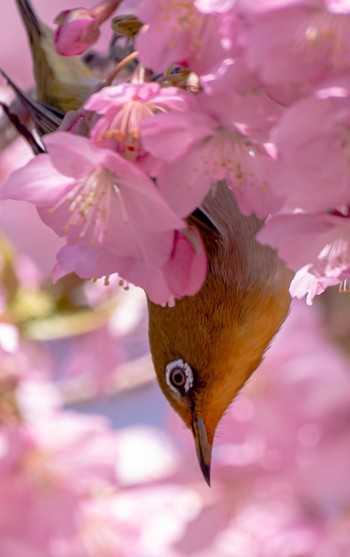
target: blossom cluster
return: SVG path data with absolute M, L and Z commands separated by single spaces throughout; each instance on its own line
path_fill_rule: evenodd
M 37 206 L 41 219 L 65 240 L 52 275 L 56 279 L 72 271 L 82 278 L 95 278 L 117 274 L 125 281 L 143 287 L 150 299 L 162 305 L 174 303 L 175 298 L 197 293 L 206 276 L 207 266 L 205 250 L 198 230 L 191 222 L 190 215 L 223 180 L 229 186 L 243 215 L 255 215 L 266 222 L 257 239 L 273 247 L 295 273 L 291 286 L 292 296 L 307 297 L 308 303 L 328 286 L 340 283 L 350 277 L 350 164 L 350 78 L 349 63 L 350 3 L 346 0 L 186 0 L 139 0 L 135 15 L 117 15 L 111 22 L 119 37 L 124 34 L 130 53 L 113 69 L 105 72 L 104 78 L 77 111 L 67 114 L 59 130 L 42 138 L 46 151 L 15 172 L 1 190 L 2 198 L 23 199 Z M 56 49 L 65 56 L 81 54 L 97 40 L 100 25 L 111 17 L 120 2 L 105 0 L 93 8 L 70 10 L 57 17 Z

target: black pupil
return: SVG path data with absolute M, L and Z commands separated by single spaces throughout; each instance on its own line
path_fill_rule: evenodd
M 175 368 L 172 372 L 170 377 L 172 382 L 174 386 L 179 387 L 184 387 L 186 383 L 187 377 L 185 373 L 182 369 L 178 368 Z

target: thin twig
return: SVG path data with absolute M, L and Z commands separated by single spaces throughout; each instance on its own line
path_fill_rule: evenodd
M 125 57 L 122 61 L 118 63 L 114 69 L 110 72 L 104 81 L 103 86 L 110 86 L 117 75 L 130 63 L 135 60 L 138 56 L 138 53 L 139 52 L 135 51 Z

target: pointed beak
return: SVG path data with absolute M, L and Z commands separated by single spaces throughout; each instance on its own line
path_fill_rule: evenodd
M 195 415 L 192 424 L 192 430 L 194 437 L 196 449 L 197 456 L 201 470 L 206 481 L 210 488 L 210 473 L 211 459 L 212 445 L 209 443 L 205 424 L 203 419 Z

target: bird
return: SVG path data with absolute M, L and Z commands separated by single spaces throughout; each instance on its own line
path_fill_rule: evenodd
M 160 387 L 170 404 L 193 434 L 198 461 L 205 480 L 210 486 L 211 457 L 215 431 L 222 416 L 251 375 L 259 366 L 272 340 L 288 315 L 291 300 L 289 290 L 292 273 L 278 257 L 273 249 L 257 242 L 256 235 L 264 223 L 253 215 L 244 216 L 240 211 L 233 193 L 224 181 L 219 181 L 200 206 L 187 218 L 188 224 L 197 227 L 203 239 L 208 259 L 208 274 L 198 294 L 177 299 L 173 307 L 157 305 L 147 298 L 149 321 L 149 343 L 155 371 Z M 87 65 L 80 59 L 60 57 L 55 51 L 52 32 L 37 19 L 29 0 L 16 0 L 29 37 L 33 56 L 37 100 L 53 111 L 53 118 L 34 103 L 30 103 L 29 109 L 33 119 L 38 119 L 39 129 L 56 126 L 57 122 L 68 110 L 78 109 L 95 87 L 100 87 Z
M 16 0 L 17 6 L 28 35 L 32 54 L 36 88 L 36 99 L 40 102 L 63 113 L 80 108 L 84 102 L 94 89 L 99 86 L 99 81 L 84 61 L 77 57 L 66 58 L 61 56 L 56 52 L 54 44 L 54 32 L 40 21 L 28 0 Z
M 189 223 L 197 227 L 203 239 L 208 259 L 208 274 L 202 287 L 196 295 L 178 299 L 173 307 L 162 307 L 148 299 L 149 339 L 154 368 L 160 387 L 170 404 L 193 434 L 198 461 L 205 480 L 210 485 L 211 456 L 215 431 L 221 418 L 239 391 L 260 364 L 273 338 L 288 315 L 291 298 L 289 292 L 291 272 L 277 256 L 274 250 L 257 242 L 256 235 L 264 223 L 253 215 L 247 217 L 241 214 L 233 193 L 224 182 L 220 182 L 200 207 L 189 218 Z

